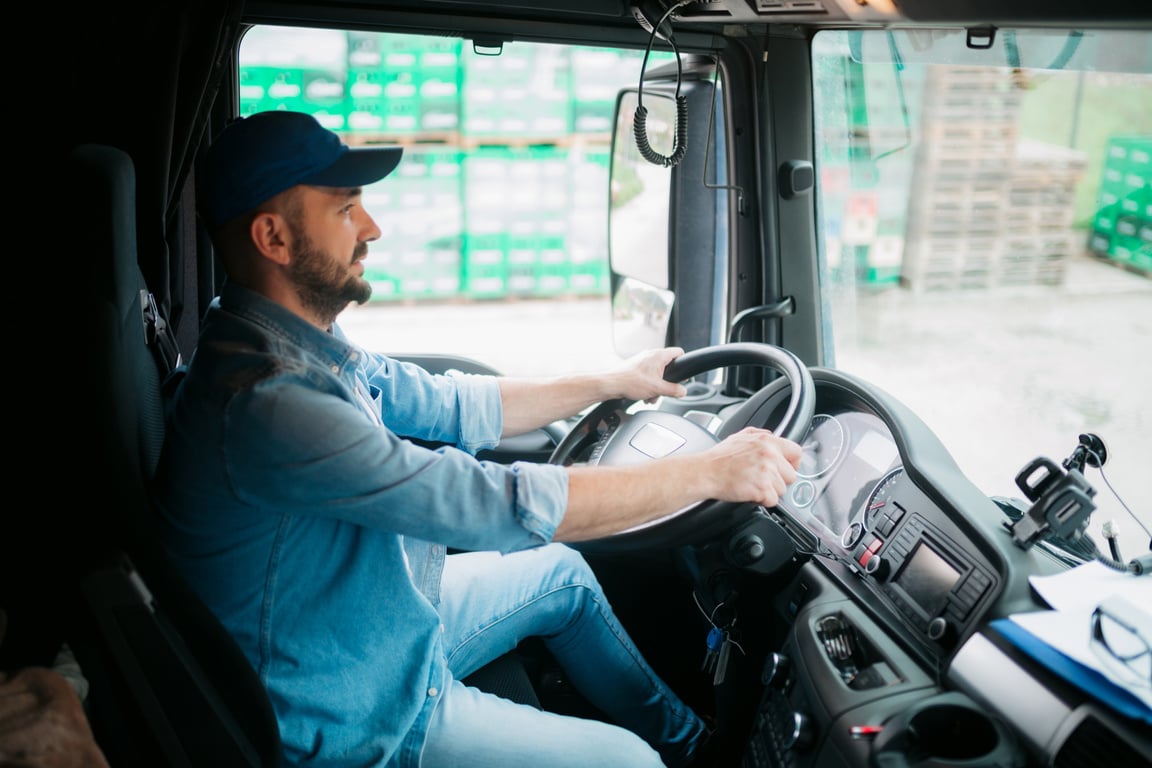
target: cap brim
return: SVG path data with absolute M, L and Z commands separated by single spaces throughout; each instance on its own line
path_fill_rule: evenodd
M 363 187 L 379 181 L 389 175 L 399 164 L 403 151 L 403 147 L 393 146 L 385 147 L 360 147 L 347 149 L 334 163 L 323 170 L 302 179 L 299 183 L 318 186 L 343 187 Z

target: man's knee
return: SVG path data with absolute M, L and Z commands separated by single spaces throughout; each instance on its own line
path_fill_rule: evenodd
M 579 552 L 563 544 L 550 544 L 547 549 L 554 560 L 552 569 L 556 572 L 566 574 L 565 582 L 585 586 L 600 592 L 600 586 L 598 580 L 588 563 Z

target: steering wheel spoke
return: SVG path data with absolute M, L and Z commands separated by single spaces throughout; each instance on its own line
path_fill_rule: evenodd
M 605 441 L 626 416 L 629 403 L 621 398 L 601 402 L 583 414 L 578 421 L 556 446 L 550 458 L 549 463 L 567 466 L 578 463 L 595 463 L 593 452 L 597 445 Z

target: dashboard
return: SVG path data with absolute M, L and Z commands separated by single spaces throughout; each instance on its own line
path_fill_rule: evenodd
M 1051 673 L 997 632 L 995 622 L 1014 613 L 1046 608 L 1029 586 L 1029 577 L 1063 571 L 1069 564 L 1041 546 L 1024 550 L 1012 542 L 1004 509 L 970 483 L 932 431 L 912 411 L 880 389 L 837 370 L 812 368 L 818 399 L 797 478 L 776 508 L 730 532 L 723 545 L 741 569 L 771 573 L 798 561 L 802 563 L 780 592 L 766 596 L 785 637 L 767 657 L 760 675 L 763 691 L 742 766 L 1020 765 L 1147 766 L 1152 747 L 1145 725 L 1122 716 Z M 784 396 L 769 389 L 755 413 L 761 424 L 775 424 Z M 750 551 L 749 540 L 770 541 L 788 538 L 790 557 L 778 545 Z
M 804 452 L 797 478 L 778 507 L 816 539 L 822 551 L 838 559 L 860 577 L 860 582 L 897 614 L 929 655 L 943 650 L 967 631 L 977 609 L 998 583 L 995 569 L 970 536 L 953 524 L 947 511 L 921 493 L 904 468 L 895 437 L 886 423 L 876 413 L 862 409 L 859 403 L 837 403 L 830 393 L 826 410 L 815 414 L 803 445 Z
M 695 603 L 710 622 L 719 610 L 735 628 L 737 613 L 754 616 L 756 638 L 742 619 L 742 642 L 757 649 L 757 657 L 744 662 L 740 685 L 757 700 L 741 710 L 749 730 L 742 752 L 741 768 L 856 768 L 860 766 L 961 766 L 1103 768 L 1152 766 L 1152 713 L 1145 722 L 1107 701 L 1096 698 L 1041 660 L 1004 626 L 1014 614 L 1048 609 L 1029 580 L 1061 573 L 1084 559 L 1047 543 L 1020 547 L 1011 527 L 1019 508 L 981 492 L 967 477 L 933 431 L 905 404 L 871 383 L 833 368 L 809 367 L 815 396 L 796 479 L 773 509 L 710 501 L 617 535 L 590 551 L 612 554 L 645 543 L 673 548 L 693 583 Z M 793 404 L 789 380 L 781 377 L 745 399 L 699 385 L 689 396 L 625 414 L 620 403 L 604 402 L 565 437 L 557 452 L 618 466 L 679 452 L 700 451 L 744 427 L 781 425 Z

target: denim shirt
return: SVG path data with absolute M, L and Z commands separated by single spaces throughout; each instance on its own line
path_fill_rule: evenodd
M 198 346 L 173 402 L 157 486 L 163 540 L 174 564 L 238 641 L 271 695 L 288 763 L 327 766 L 416 765 L 431 713 L 449 681 L 436 606 L 446 547 L 507 552 L 547 544 L 564 513 L 568 477 L 561 466 L 527 463 L 506 465 L 476 460 L 474 451 L 497 444 L 503 422 L 498 383 L 491 377 L 460 374 L 438 375 L 350 344 L 338 328 L 326 334 L 260 294 L 229 284 L 206 312 Z M 403 437 L 455 445 L 429 450 Z

